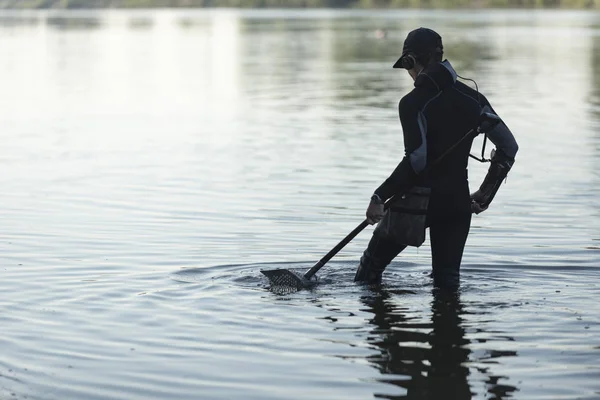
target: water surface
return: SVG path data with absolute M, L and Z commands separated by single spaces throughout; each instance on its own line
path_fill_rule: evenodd
M 592 12 L 540 11 L 163 11 L 0 13 L 0 140 L 0 223 L 0 307 L 0 398 L 39 399 L 364 399 L 369 398 L 600 399 L 600 312 L 596 303 L 600 292 L 600 15 Z M 369 227 L 322 270 L 316 289 L 282 296 L 270 292 L 260 268 L 307 269 L 361 221 L 371 193 L 394 168 L 403 152 L 396 102 L 412 87 L 407 73 L 391 69 L 408 31 L 419 26 L 431 26 L 444 36 L 446 55 L 461 75 L 474 79 L 516 135 L 521 149 L 515 166 L 490 209 L 474 219 L 463 262 L 463 288 L 457 297 L 432 294 L 429 245 L 407 251 L 387 270 L 383 287 L 376 289 L 352 284 L 353 271 L 372 231 Z M 472 187 L 482 180 L 488 165 L 470 164 Z

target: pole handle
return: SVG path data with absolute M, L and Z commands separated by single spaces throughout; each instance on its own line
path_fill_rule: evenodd
M 363 230 L 369 225 L 366 219 L 362 222 L 352 231 L 333 248 L 322 258 L 312 267 L 304 274 L 304 278 L 308 280 L 314 275 L 332 258 L 355 237 Z

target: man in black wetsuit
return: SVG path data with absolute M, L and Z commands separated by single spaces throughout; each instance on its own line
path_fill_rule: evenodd
M 441 37 L 435 31 L 425 28 L 420 28 L 410 32 L 405 40 L 402 55 L 393 67 L 407 69 L 414 82 L 414 89 L 400 100 L 399 114 L 404 136 L 405 156 L 390 176 L 375 190 L 366 213 L 368 222 L 372 224 L 379 222 L 385 214 L 383 205 L 385 201 L 404 189 L 430 164 L 463 138 L 467 132 L 477 126 L 483 112 L 495 113 L 486 98 L 477 91 L 458 81 L 456 72 L 447 60 L 442 61 L 443 49 Z M 518 146 L 512 134 L 505 123 L 501 122 L 486 134 L 496 147 L 488 172 L 480 188 L 471 195 L 469 191 L 467 172 L 468 159 L 473 139 L 464 140 L 428 172 L 424 180 L 418 185 L 431 189 L 426 218 L 431 244 L 434 286 L 446 288 L 457 288 L 459 283 L 459 270 L 464 248 L 469 231 L 472 213 L 479 213 L 487 209 L 500 185 L 513 165 Z M 405 227 L 380 229 L 381 223 L 375 230 L 367 248 L 362 256 L 355 277 L 356 282 L 380 283 L 385 267 L 407 246 L 395 238 L 394 231 Z

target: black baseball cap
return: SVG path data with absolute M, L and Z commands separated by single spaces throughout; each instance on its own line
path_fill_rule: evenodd
M 434 31 L 428 28 L 421 27 L 409 32 L 405 40 L 403 47 L 402 55 L 393 66 L 393 68 L 402 68 L 401 64 L 403 63 L 401 61 L 409 52 L 418 56 L 425 56 L 434 53 L 438 48 L 441 53 L 443 50 L 442 39 L 440 35 Z

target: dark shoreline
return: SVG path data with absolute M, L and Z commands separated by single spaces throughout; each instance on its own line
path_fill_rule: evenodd
M 18 10 L 29 9 L 64 9 L 75 10 L 98 9 L 146 9 L 169 8 L 179 9 L 226 8 L 257 9 L 360 9 L 379 10 L 402 9 L 499 9 L 596 9 L 599 5 L 593 0 L 291 0 L 287 1 L 275 0 L 0 0 L 0 9 Z

